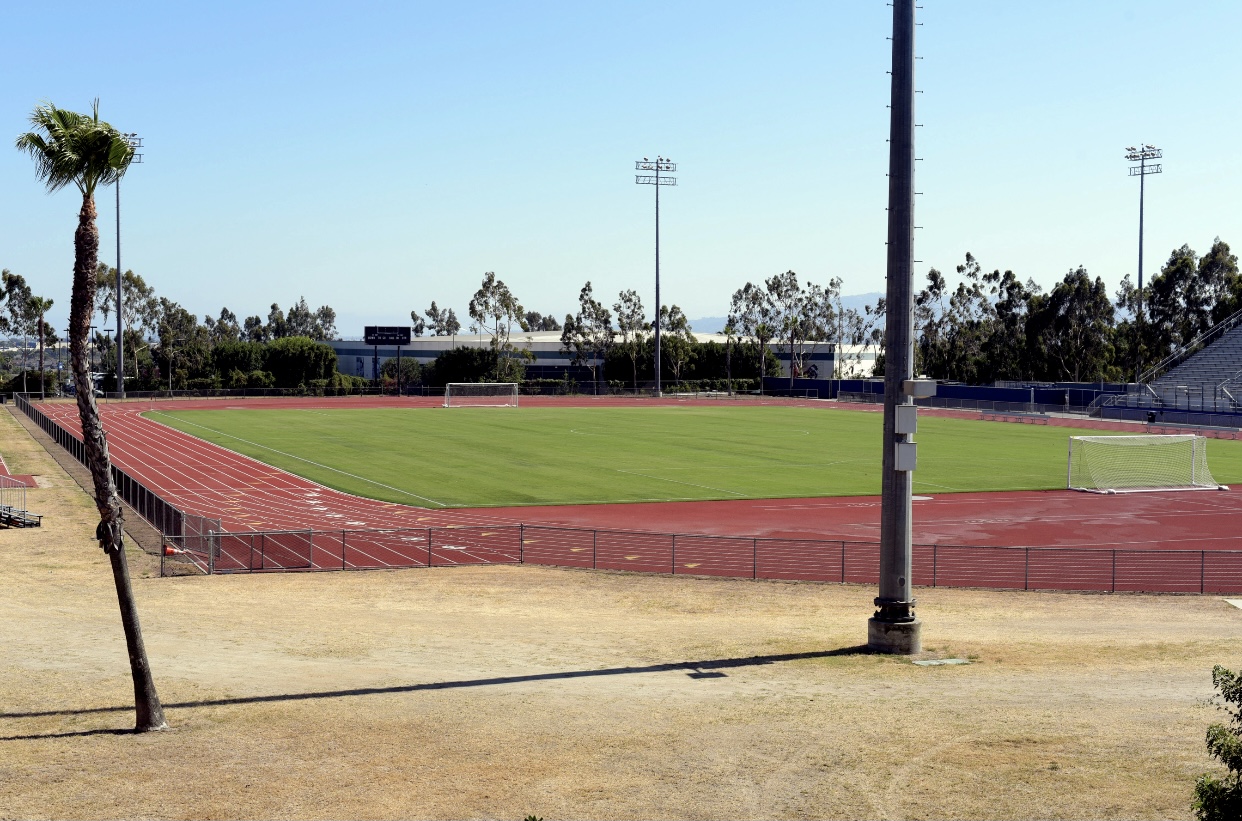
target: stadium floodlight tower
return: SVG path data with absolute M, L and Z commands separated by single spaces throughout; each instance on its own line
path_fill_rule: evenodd
M 1129 176 L 1140 176 L 1140 192 L 1137 288 L 1137 308 L 1136 319 L 1138 331 L 1135 348 L 1136 360 L 1135 371 L 1137 385 L 1141 380 L 1142 361 L 1141 338 L 1143 323 L 1143 244 L 1145 175 L 1162 173 L 1162 164 L 1148 164 L 1149 160 L 1162 158 L 1162 150 L 1146 143 L 1138 147 L 1127 147 L 1125 158 L 1131 162 L 1138 162 L 1139 166 L 1130 166 Z
M 933 395 L 935 383 L 913 379 L 913 345 L 914 125 L 914 58 L 915 0 L 893 0 L 893 16 L 888 217 L 886 354 L 883 438 L 880 568 L 876 610 L 868 624 L 868 647 L 878 653 L 911 654 L 921 652 L 920 623 L 915 616 L 912 592 L 912 473 L 915 467 L 915 445 L 910 438 L 917 426 L 913 398 Z
M 120 228 L 120 177 L 115 183 L 116 193 L 116 249 L 117 257 L 115 290 L 116 304 L 117 339 L 116 356 L 117 390 L 121 399 L 125 398 L 124 373 L 123 310 Z M 142 163 L 142 155 L 136 151 L 142 147 L 142 138 L 135 133 L 124 133 L 120 135 L 135 152 L 131 159 L 130 163 Z
M 645 158 L 635 163 L 636 170 L 655 172 L 648 175 L 635 175 L 636 184 L 646 184 L 655 186 L 655 272 L 654 353 L 655 396 L 661 396 L 661 388 L 660 281 L 659 218 L 659 187 L 664 186 L 677 186 L 677 178 L 666 175 L 677 170 L 677 164 L 668 159 L 658 156 L 656 162 Z

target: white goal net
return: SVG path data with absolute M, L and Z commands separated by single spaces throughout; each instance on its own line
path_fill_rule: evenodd
M 1206 450 L 1207 438 L 1188 435 L 1075 436 L 1069 439 L 1068 488 L 1103 493 L 1114 493 L 1177 490 L 1228 489 L 1215 481 L 1208 468 Z
M 518 407 L 518 383 L 447 383 L 445 391 L 444 407 Z

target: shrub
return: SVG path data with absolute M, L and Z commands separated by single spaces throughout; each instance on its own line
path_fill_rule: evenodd
M 1210 754 L 1226 766 L 1228 773 L 1221 777 L 1209 773 L 1199 777 L 1195 787 L 1195 798 L 1192 806 L 1199 821 L 1234 821 L 1242 817 L 1242 676 L 1218 665 L 1213 668 L 1213 682 L 1223 704 L 1217 701 L 1217 705 L 1228 717 L 1227 722 L 1210 724 L 1206 733 L 1206 745 Z
M 221 388 L 221 379 L 217 376 L 211 376 L 209 377 L 198 377 L 187 380 L 186 387 L 190 390 L 217 390 Z
M 450 382 L 480 382 L 491 381 L 496 369 L 497 356 L 492 350 L 485 348 L 460 347 L 442 352 L 436 359 L 430 373 L 423 375 L 423 384 L 441 387 Z
M 302 387 L 311 380 L 330 379 L 335 370 L 336 358 L 334 349 L 328 344 L 316 342 L 307 337 L 287 337 L 275 340 L 266 346 L 265 357 L 265 369 L 272 374 L 276 387 L 285 388 Z
M 275 383 L 274 376 L 269 372 L 258 370 L 252 370 L 246 377 L 246 388 L 261 389 L 272 388 Z

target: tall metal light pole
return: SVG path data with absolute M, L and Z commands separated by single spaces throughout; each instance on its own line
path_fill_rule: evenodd
M 1141 346 L 1143 323 L 1143 243 L 1145 175 L 1161 173 L 1162 169 L 1161 164 L 1147 165 L 1148 160 L 1162 158 L 1162 150 L 1151 145 L 1141 144 L 1141 148 L 1127 147 L 1125 158 L 1132 162 L 1138 162 L 1139 166 L 1130 166 L 1128 175 L 1140 177 L 1139 237 L 1137 278 L 1138 298 L 1136 318 L 1137 330 L 1135 350 L 1136 360 L 1135 370 L 1136 376 L 1135 383 L 1139 383 L 1142 367 L 1142 351 Z
M 655 380 L 655 394 L 658 398 L 661 394 L 661 385 L 660 282 L 659 223 L 659 187 L 664 186 L 677 186 L 677 177 L 661 176 L 661 172 L 668 173 L 675 172 L 677 168 L 676 164 L 666 158 L 658 157 L 656 161 L 651 161 L 646 158 L 640 161 L 636 161 L 635 168 L 641 171 L 655 171 L 653 175 L 636 175 L 636 184 L 646 184 L 655 186 L 655 301 L 654 335 L 655 347 L 654 358 Z
M 116 182 L 116 248 L 117 254 L 115 294 L 116 298 L 117 330 L 117 361 L 116 365 L 117 387 L 120 398 L 125 399 L 124 376 L 123 309 L 120 228 L 120 177 Z M 142 138 L 135 133 L 123 133 L 122 137 L 135 150 L 142 147 Z M 142 154 L 134 153 L 130 163 L 142 163 Z
M 887 273 L 887 300 L 885 386 L 883 439 L 880 568 L 876 610 L 868 625 L 868 647 L 877 652 L 907 654 L 921 652 L 920 624 L 915 615 L 912 591 L 912 472 L 915 466 L 915 445 L 910 438 L 917 428 L 912 397 L 929 395 L 935 385 L 913 380 L 913 341 L 914 129 L 914 56 L 915 0 L 892 0 L 893 13 Z

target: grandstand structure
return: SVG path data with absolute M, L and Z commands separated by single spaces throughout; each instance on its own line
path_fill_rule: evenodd
M 1162 413 L 1168 411 L 1215 414 L 1242 414 L 1242 310 L 1227 318 L 1151 367 L 1142 375 L 1140 383 L 1124 394 L 1102 400 L 1100 406 Z
M 1227 402 L 1232 409 L 1242 406 L 1242 323 L 1238 323 L 1220 336 L 1217 340 L 1155 379 L 1150 385 L 1152 394 L 1164 404 L 1199 409 Z

